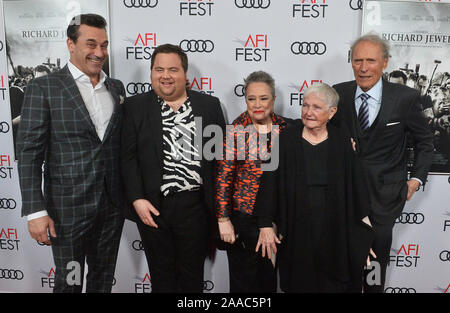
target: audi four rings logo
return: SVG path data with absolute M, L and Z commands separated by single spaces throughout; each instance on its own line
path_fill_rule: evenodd
M 450 251 L 445 250 L 441 252 L 439 256 L 440 260 L 445 262 L 446 261 L 450 261 Z
M 25 277 L 24 276 L 23 272 L 19 270 L 9 269 L 0 269 L 0 279 L 6 279 L 17 280 L 21 280 Z
M 324 42 L 293 42 L 291 46 L 291 50 L 294 54 L 299 55 L 297 54 L 308 55 L 322 55 L 326 52 L 327 48 Z
M 141 240 L 134 240 L 132 244 L 132 248 L 137 251 L 141 251 L 145 249 L 144 248 Z
M 123 2 L 126 7 L 129 8 L 153 8 L 157 6 L 158 2 L 158 0 L 124 0 Z
M 407 224 L 421 224 L 423 223 L 425 218 L 423 214 L 421 213 L 403 213 L 396 219 L 396 223 Z
M 271 2 L 270 0 L 235 0 L 235 3 L 236 7 L 241 8 L 257 8 L 266 9 L 270 6 Z
M 185 52 L 204 52 L 209 53 L 213 51 L 215 46 L 214 47 L 214 43 L 210 40 L 189 40 L 185 39 L 180 42 L 180 45 L 181 49 Z
M 142 83 L 136 82 L 138 83 L 132 82 L 130 82 L 127 86 L 126 88 L 127 92 L 131 95 L 135 95 L 141 93 L 147 92 L 151 90 L 152 89 L 152 85 L 149 83 Z
M 350 0 L 349 3 L 350 8 L 354 10 L 362 10 L 362 0 Z
M 0 122 L 0 133 L 7 133 L 10 129 L 10 127 L 8 123 L 6 122 Z
M 235 86 L 234 91 L 236 96 L 241 97 L 245 96 L 245 94 L 244 85 L 240 84 L 239 84 Z
M 203 290 L 207 291 L 211 291 L 214 287 L 214 283 L 212 281 L 208 280 L 204 281 L 204 286 Z
M 0 39 L 0 53 L 3 49 L 3 45 L 4 46 L 2 41 Z
M 416 293 L 416 290 L 414 288 L 410 288 L 402 287 L 404 288 L 398 287 L 389 287 L 385 289 L 385 293 L 404 293 L 402 294 L 409 293 Z
M 3 209 L 15 209 L 16 207 L 16 203 L 14 199 L 12 199 L 0 198 L 0 208 Z

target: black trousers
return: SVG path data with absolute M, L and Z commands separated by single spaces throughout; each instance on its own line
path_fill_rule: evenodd
M 259 235 L 259 229 L 257 225 L 256 218 L 251 215 L 235 212 L 231 219 L 236 233 L 240 236 L 233 245 L 229 245 L 227 252 L 229 268 L 230 284 L 230 293 L 272 293 L 276 292 L 276 272 L 272 264 L 271 260 L 266 257 L 262 259 L 260 247 L 258 254 L 255 250 Z
M 137 224 L 144 248 L 150 273 L 152 285 L 152 292 L 178 293 L 185 292 L 202 293 L 204 284 L 204 263 L 207 251 L 208 236 L 207 210 L 204 204 L 204 198 L 201 191 L 184 191 L 162 198 L 159 216 L 152 216 L 159 228 L 155 228 L 145 225 L 139 220 Z
M 375 234 L 374 241 L 372 245 L 372 249 L 377 257 L 377 258 L 370 257 L 371 261 L 377 261 L 380 265 L 380 273 L 374 273 L 373 271 L 374 269 L 364 271 L 363 284 L 363 289 L 365 293 L 382 293 L 384 292 L 386 277 L 386 272 L 389 261 L 391 245 L 392 245 L 392 234 L 394 222 L 382 225 L 373 223 L 373 227 Z M 374 280 L 379 280 L 380 284 L 374 284 Z
M 111 292 L 124 219 L 122 209 L 115 207 L 111 202 L 105 189 L 97 210 L 88 216 L 75 216 L 62 220 L 54 219 L 55 223 L 56 238 L 51 237 L 51 244 L 55 266 L 55 276 L 54 293 L 78 293 L 82 292 L 85 262 L 88 266 L 88 272 L 86 278 L 86 293 L 107 293 Z

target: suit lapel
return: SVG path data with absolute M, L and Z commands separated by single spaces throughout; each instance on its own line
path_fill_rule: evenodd
M 145 106 L 147 108 L 146 113 L 146 117 L 149 121 L 149 123 L 153 136 L 155 139 L 156 145 L 155 147 L 157 156 L 160 163 L 160 168 L 163 169 L 163 162 L 162 129 L 162 122 L 161 107 L 158 103 L 157 95 L 153 90 L 147 96 L 143 98 L 143 101 L 147 103 Z
M 378 121 L 375 128 L 372 133 L 368 143 L 368 147 L 374 147 L 373 142 L 380 138 L 380 133 L 384 128 L 389 118 L 392 114 L 392 111 L 395 106 L 396 99 L 395 95 L 392 91 L 390 84 L 384 80 L 383 81 L 382 97 L 380 109 L 378 115 Z
M 104 137 L 104 142 L 108 137 L 109 135 L 117 124 L 119 118 L 120 112 L 120 97 L 110 78 L 108 76 L 105 81 L 105 85 L 108 90 L 112 96 L 113 100 L 114 109 L 107 127 Z
M 80 92 L 73 77 L 70 72 L 67 65 L 60 72 L 61 76 L 61 80 L 63 87 L 63 92 L 65 97 L 64 102 L 70 102 L 74 107 L 74 111 L 79 115 L 81 120 L 85 122 L 86 126 L 91 132 L 93 136 L 100 140 L 94 126 Z

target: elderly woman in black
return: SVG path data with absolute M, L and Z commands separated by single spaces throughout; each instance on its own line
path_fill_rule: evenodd
M 258 216 L 269 217 L 277 224 L 282 241 L 277 258 L 279 268 L 281 289 L 286 292 L 336 292 L 361 291 L 361 280 L 363 268 L 369 251 L 372 234 L 371 227 L 363 222 L 369 211 L 363 178 L 355 150 L 355 143 L 343 125 L 335 125 L 327 122 L 336 114 L 339 95 L 326 83 L 309 87 L 304 94 L 302 109 L 302 119 L 295 125 L 286 129 L 279 137 L 280 160 L 278 169 L 273 172 L 264 172 L 256 202 L 265 205 L 256 206 L 254 215 Z

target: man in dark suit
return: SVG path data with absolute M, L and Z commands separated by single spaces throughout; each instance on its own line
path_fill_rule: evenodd
M 120 144 L 120 131 L 122 120 L 121 103 L 124 99 L 125 93 L 123 85 L 120 81 L 108 78 L 101 69 L 108 55 L 108 43 L 105 18 L 94 14 L 86 14 L 73 18 L 67 29 L 67 44 L 70 55 L 69 63 L 60 71 L 32 80 L 26 89 L 18 135 L 18 166 L 22 196 L 22 215 L 28 217 L 29 232 L 33 238 L 42 243 L 51 244 L 56 269 L 54 292 L 82 292 L 85 260 L 89 268 L 86 286 L 86 292 L 110 292 L 112 285 L 123 223 L 123 200 L 119 166 Z M 43 163 L 44 167 L 44 189 L 41 188 Z
M 392 240 L 392 230 L 396 219 L 401 213 L 406 201 L 411 198 L 420 185 L 425 184 L 432 157 L 433 151 L 432 136 L 423 113 L 420 101 L 420 94 L 414 89 L 398 84 L 390 83 L 382 79 L 382 74 L 388 63 L 389 53 L 389 44 L 376 35 L 371 34 L 360 37 L 352 46 L 352 64 L 355 80 L 335 85 L 340 97 L 338 120 L 344 121 L 351 131 L 364 167 L 371 205 L 371 211 L 368 218 L 374 230 L 375 236 L 372 248 L 381 269 L 380 284 L 369 283 L 364 278 L 364 292 L 383 292 L 384 288 L 386 272 Z M 412 136 L 414 144 L 414 163 L 409 180 L 407 180 L 406 157 L 407 136 Z
M 122 133 L 122 170 L 127 198 L 132 205 L 131 212 L 137 224 L 145 251 L 152 281 L 152 292 L 202 292 L 204 264 L 207 250 L 209 231 L 214 222 L 214 161 L 206 159 L 201 149 L 208 137 L 199 138 L 206 126 L 217 125 L 223 129 L 225 124 L 219 98 L 186 89 L 186 75 L 188 67 L 187 55 L 177 46 L 166 44 L 157 48 L 153 53 L 151 63 L 151 75 L 152 91 L 128 98 L 124 106 L 124 123 Z M 221 147 L 221 137 L 217 144 Z

